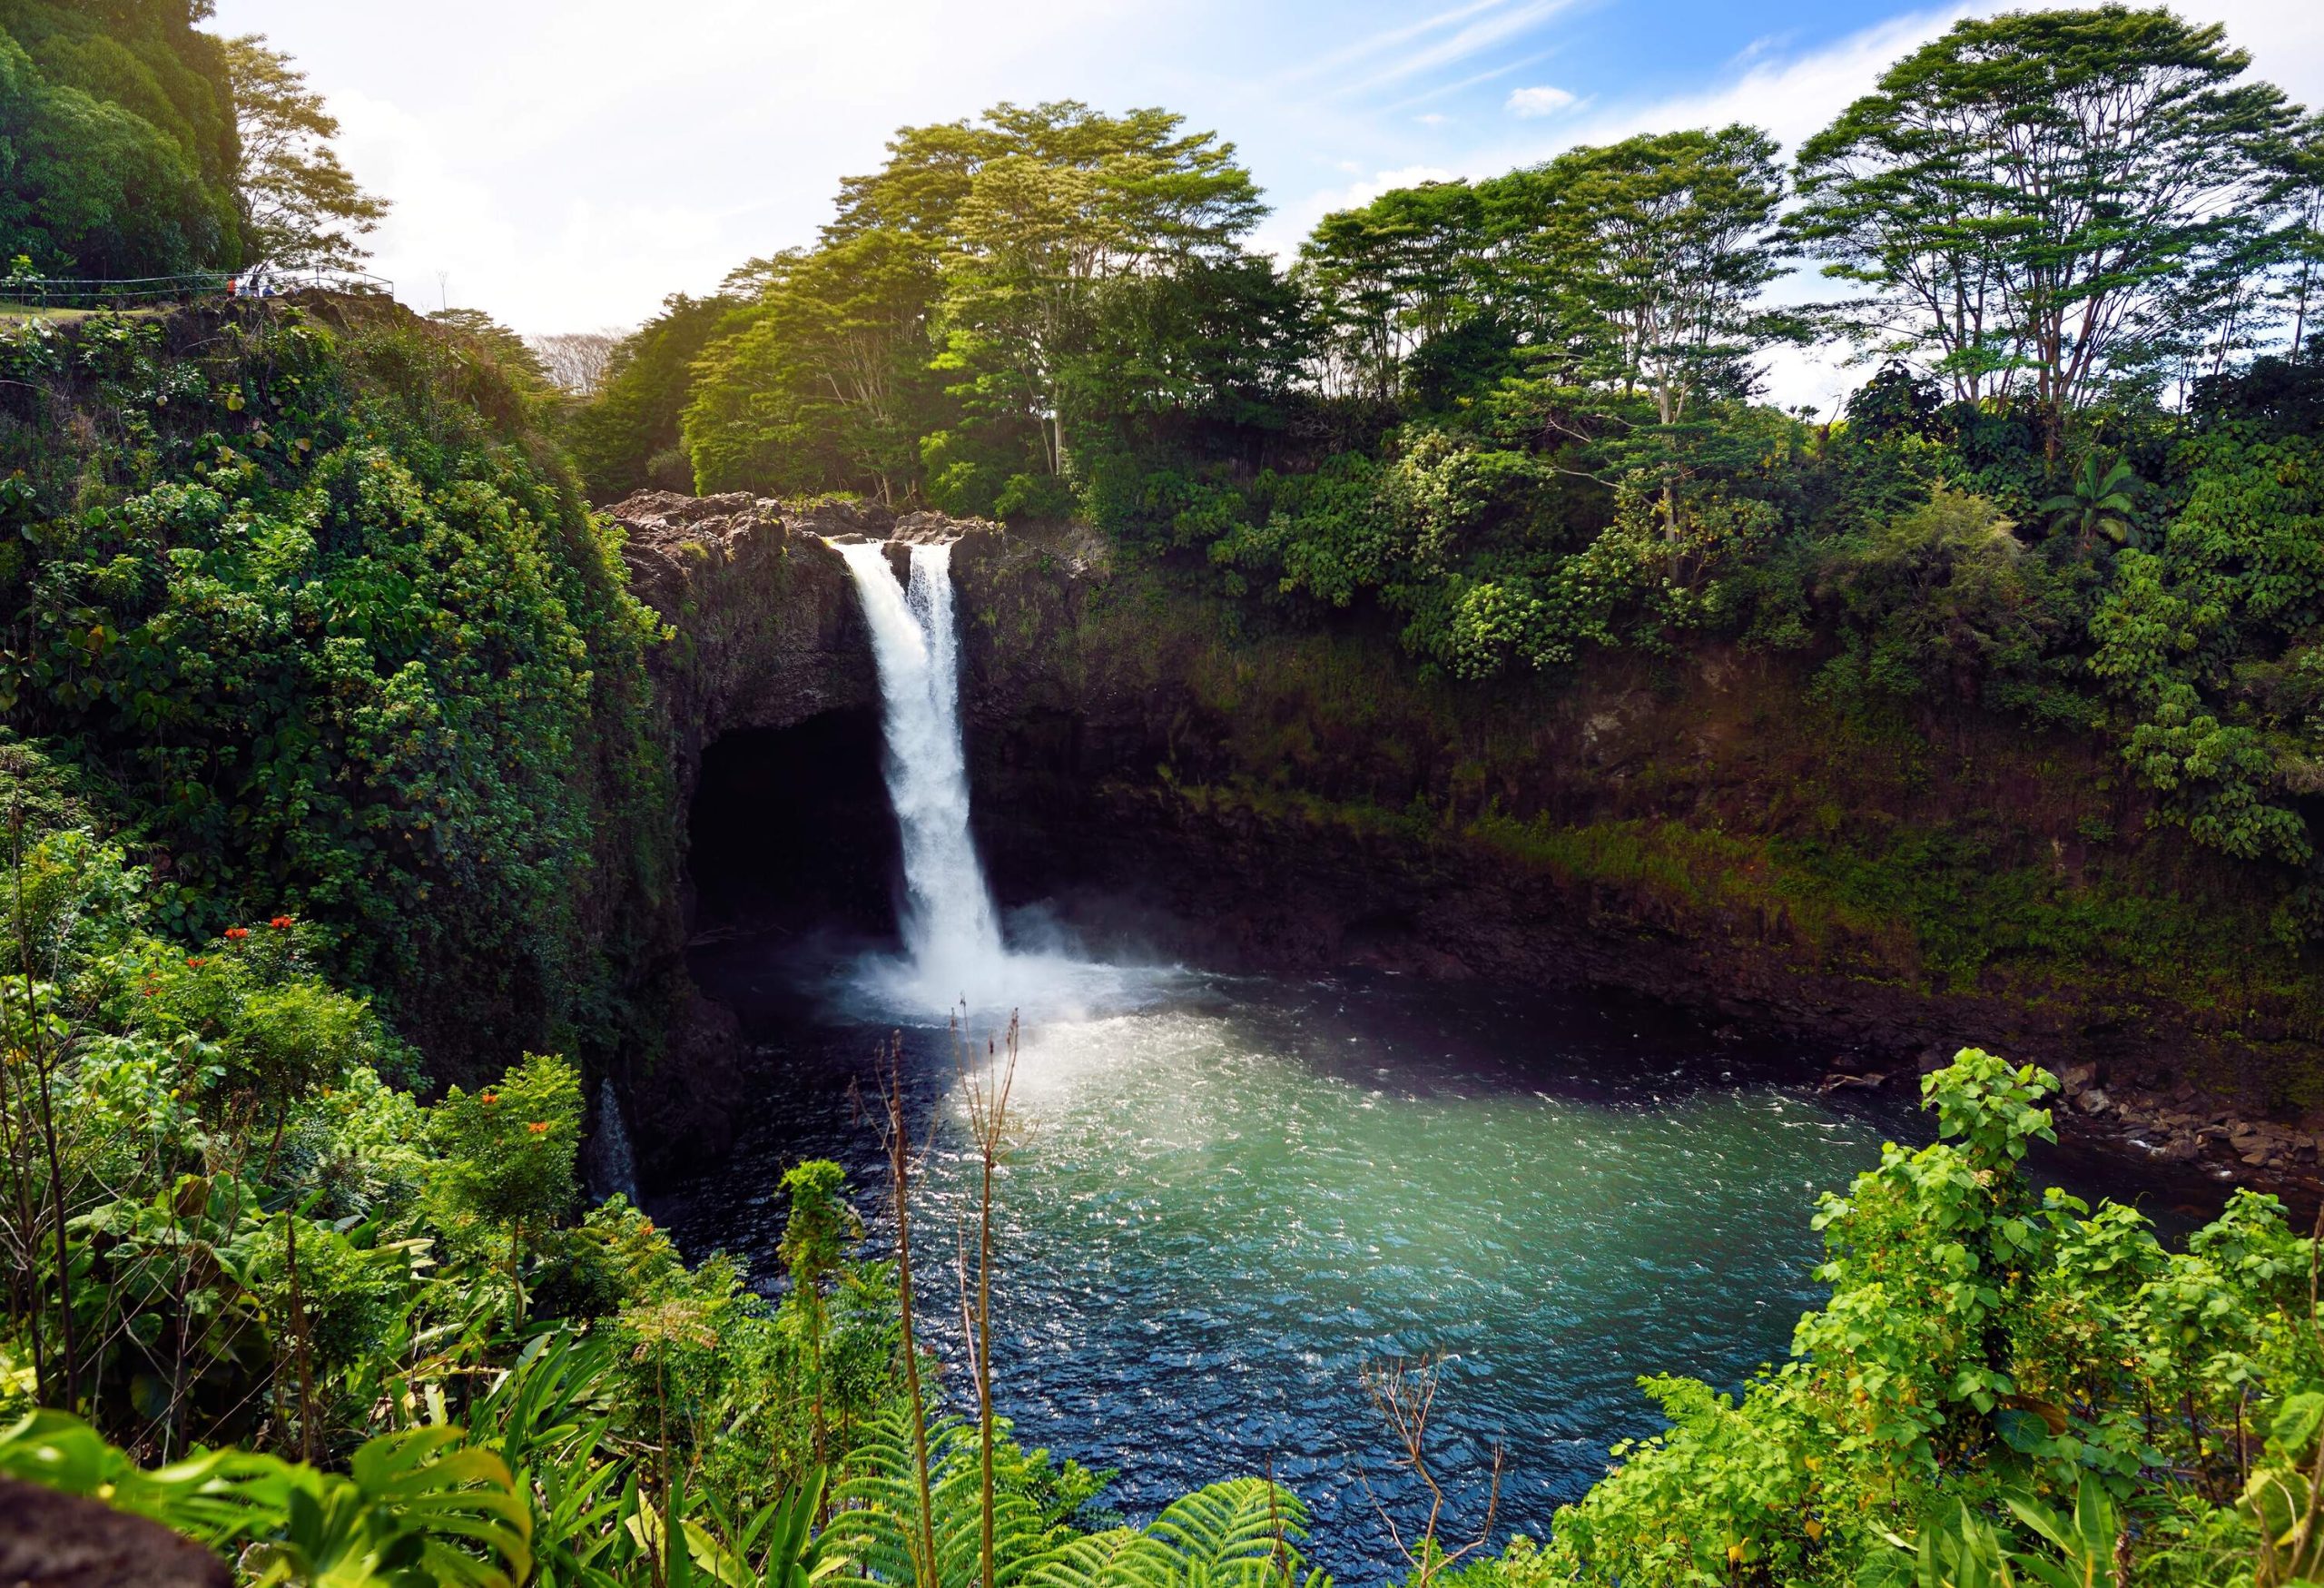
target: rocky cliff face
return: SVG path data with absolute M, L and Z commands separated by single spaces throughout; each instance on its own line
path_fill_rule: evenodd
M 1959 710 L 1879 723 L 1845 722 L 1817 705 L 1798 665 L 1715 647 L 1669 658 L 1607 657 L 1572 676 L 1454 687 L 1414 670 L 1385 632 L 1286 628 L 1149 570 L 1118 570 L 1095 538 L 834 508 L 803 515 L 748 498 L 647 495 L 621 505 L 637 588 L 680 634 L 656 663 L 681 789 L 719 734 L 876 704 L 876 677 L 845 568 L 822 535 L 956 538 L 966 725 L 980 838 L 1005 903 L 1053 897 L 1098 936 L 1116 932 L 1211 964 L 1283 970 L 1366 964 L 1436 976 L 1594 983 L 1645 992 L 1793 1037 L 1843 1085 L 1872 1074 L 1899 1084 L 1969 1042 L 2072 1074 L 2077 1118 L 2185 1158 L 2228 1153 L 2248 1172 L 2306 1173 L 2324 1093 L 2324 1004 L 2309 959 L 2270 946 L 2264 900 L 2242 873 L 2148 827 L 2143 796 L 2098 745 Z M 644 1100 L 641 1139 L 679 1127 L 714 1149 L 732 1082 L 732 1024 L 690 993 L 658 1122 Z
M 967 637 L 970 749 L 982 842 L 1004 894 L 1078 896 L 1082 919 L 1219 965 L 1282 970 L 1364 964 L 1441 977 L 1599 984 L 1642 992 L 1791 1038 L 1839 1084 L 1905 1083 L 1969 1043 L 2060 1070 L 2078 1128 L 2136 1139 L 2168 1161 L 2208 1160 L 2293 1183 L 2313 1172 L 2324 1112 L 2324 1006 L 2313 959 L 2271 940 L 2264 884 L 2149 822 L 2147 797 L 2102 745 L 1963 709 L 1853 722 L 1818 705 L 1799 663 L 1716 646 L 1665 658 L 1603 657 L 1574 675 L 1482 686 L 1432 682 L 1397 655 L 1392 633 L 1253 627 L 1248 611 L 1150 575 L 1110 570 L 1101 547 L 1069 535 L 993 538 L 955 553 Z
M 700 498 L 647 490 L 607 509 L 628 536 L 624 550 L 633 588 L 671 631 L 651 656 L 662 753 L 668 756 L 675 797 L 665 843 L 675 886 L 665 891 L 639 981 L 667 1011 L 665 1048 L 615 1078 L 645 1172 L 660 1169 L 676 1151 L 724 1153 L 741 1098 L 739 1036 L 732 1013 L 701 995 L 685 969 L 684 953 L 694 911 L 686 824 L 705 748 L 724 734 L 741 729 L 786 727 L 836 708 L 876 705 L 877 685 L 868 637 L 843 561 L 820 537 L 886 526 L 841 508 L 788 516 L 780 504 L 741 494 Z
M 653 656 L 651 666 L 678 777 L 681 808 L 691 795 L 704 745 L 735 729 L 791 726 L 832 708 L 877 705 L 878 688 L 867 631 L 843 562 L 823 536 L 885 532 L 893 520 L 843 506 L 786 514 L 781 504 L 739 493 L 704 498 L 647 490 L 607 509 L 629 537 L 625 550 L 633 591 L 659 615 L 673 635 Z

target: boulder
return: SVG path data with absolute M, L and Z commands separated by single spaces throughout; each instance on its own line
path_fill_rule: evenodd
M 201 1545 L 158 1524 L 88 1498 L 13 1479 L 0 1478 L 0 1583 L 15 1588 L 229 1588 L 234 1579 L 225 1562 Z

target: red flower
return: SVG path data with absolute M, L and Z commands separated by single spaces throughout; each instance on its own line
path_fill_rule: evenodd
M 275 930 L 288 930 L 294 924 L 293 918 L 286 915 L 279 915 L 271 919 L 268 924 Z
M 155 996 L 157 990 L 151 986 L 142 989 L 142 995 L 150 998 Z
M 248 938 L 251 934 L 250 930 L 246 928 L 236 927 L 227 929 L 223 934 L 226 939 L 238 942 Z
M 549 1123 L 545 1121 L 528 1122 L 527 1128 L 529 1133 L 537 1136 L 546 1134 L 550 1128 Z
M 189 958 L 184 962 L 188 969 L 200 969 L 207 961 L 202 956 L 193 956 Z

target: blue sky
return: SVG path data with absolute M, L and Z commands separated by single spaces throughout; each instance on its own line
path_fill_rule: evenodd
M 410 303 L 481 307 L 527 333 L 634 325 L 672 291 L 706 291 L 740 260 L 812 238 L 840 177 L 875 167 L 895 126 L 973 114 L 994 101 L 1076 97 L 1107 109 L 1160 104 L 1236 142 L 1275 209 L 1260 241 L 1287 252 L 1319 215 L 1407 181 L 1499 172 L 1573 144 L 1652 128 L 1750 120 L 1792 143 L 1823 124 L 1896 55 L 1984 4 L 1725 5 L 1708 0 L 1445 0 L 1418 4 L 1199 0 L 1015 5 L 937 0 L 218 0 L 218 28 L 265 34 L 300 60 L 347 123 L 346 153 L 359 179 L 399 203 L 377 243 L 379 268 Z M 2199 0 L 2181 14 L 2223 23 L 2265 75 L 2309 105 L 2324 101 L 2324 4 L 2317 0 Z M 1828 357 L 1787 358 L 1770 372 L 1771 396 L 1827 405 L 1850 380 Z

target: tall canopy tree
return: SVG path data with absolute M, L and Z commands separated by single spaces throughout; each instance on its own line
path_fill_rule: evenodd
M 1611 146 L 1574 149 L 1547 163 L 1481 183 L 1445 182 L 1393 191 L 1362 208 L 1327 215 L 1304 247 L 1295 277 L 1314 297 L 1322 331 L 1313 365 L 1322 383 L 1385 400 L 1475 389 L 1526 365 L 1559 384 L 1649 396 L 1663 426 L 1677 424 L 1699 393 L 1746 389 L 1750 356 L 1790 324 L 1759 304 L 1760 289 L 1778 272 L 1785 253 L 1772 225 L 1785 186 L 1773 140 L 1748 126 L 1638 136 Z
M 0 265 L 22 254 L 48 274 L 119 279 L 231 266 L 241 257 L 232 187 L 235 134 L 221 42 L 193 27 L 209 8 L 182 0 L 108 0 L 103 4 L 56 4 L 50 0 L 0 0 Z
M 389 208 L 388 201 L 363 191 L 341 163 L 330 142 L 340 135 L 340 123 L 287 54 L 269 46 L 263 35 L 247 35 L 225 42 L 240 146 L 235 182 L 247 256 L 292 269 L 347 270 L 358 267 L 369 252 L 359 240 L 374 231 Z
M 1026 107 L 1001 104 L 983 118 L 994 134 L 950 220 L 954 251 L 945 261 L 940 312 L 949 344 L 944 365 L 960 372 L 963 392 L 989 414 L 1028 420 L 1039 437 L 1042 463 L 1052 476 L 1067 472 L 1073 398 L 1102 382 L 1105 372 L 1088 367 L 1107 288 L 1138 278 L 1167 278 L 1226 263 L 1240 254 L 1240 242 L 1265 212 L 1249 174 L 1213 133 L 1184 133 L 1182 117 L 1154 109 L 1108 116 L 1073 101 Z
M 1765 132 L 1738 124 L 1720 129 L 1641 135 L 1608 147 L 1571 150 L 1547 168 L 1558 200 L 1549 222 L 1551 261 L 1562 265 L 1602 328 L 1603 378 L 1623 390 L 1649 395 L 1662 426 L 1679 423 L 1696 397 L 1714 390 L 1737 395 L 1748 385 L 1748 361 L 1766 342 L 1788 331 L 1790 321 L 1760 303 L 1761 290 L 1779 273 L 1784 253 L 1769 230 L 1785 187 L 1776 143 Z
M 1482 293 L 1489 243 L 1485 205 L 1477 187 L 1457 181 L 1393 190 L 1364 206 L 1326 215 L 1301 248 L 1296 279 L 1314 298 L 1324 333 L 1316 370 L 1327 388 L 1342 388 L 1386 402 L 1397 398 L 1405 364 L 1423 346 L 1443 336 L 1475 309 Z
M 876 226 L 847 233 L 818 250 L 789 252 L 745 268 L 738 282 L 756 281 L 755 302 L 734 315 L 729 331 L 707 350 L 681 426 L 701 489 L 756 488 L 810 493 L 836 480 L 862 484 L 890 503 L 909 493 L 916 482 L 920 437 L 937 425 L 938 380 L 931 370 L 931 308 L 937 290 L 936 251 L 927 241 L 891 227 Z
M 954 506 L 989 510 L 1008 488 L 1049 505 L 1062 503 L 1073 436 L 1103 452 L 1147 416 L 1233 409 L 1286 383 L 1295 359 L 1296 309 L 1268 261 L 1246 253 L 1240 242 L 1263 211 L 1233 148 L 1158 110 L 1108 115 L 1067 102 L 1027 107 L 1000 104 L 980 120 L 900 130 L 881 171 L 843 182 L 837 215 L 814 247 L 753 262 L 727 284 L 742 306 L 722 325 L 694 371 L 683 436 L 701 486 L 803 491 L 845 485 L 892 500 L 923 490 Z
M 1801 149 L 1797 235 L 1834 276 L 1870 289 L 1847 318 L 1853 335 L 1927 360 L 1965 400 L 2031 390 L 2054 456 L 2067 412 L 2105 384 L 2221 335 L 2248 307 L 2237 293 L 2282 242 L 2270 227 L 2279 192 L 2268 157 L 2293 116 L 2280 90 L 2241 79 L 2250 57 L 2226 45 L 2219 25 L 2189 24 L 2168 12 L 2112 5 L 2090 10 L 2032 11 L 1965 21 L 1887 70 L 1876 87 Z
M 736 298 L 724 294 L 697 299 L 679 292 L 666 299 L 660 312 L 615 347 L 593 400 L 575 415 L 569 441 L 593 499 L 608 502 L 649 486 L 684 491 L 694 488 L 694 469 L 682 444 L 681 419 L 695 391 L 694 364 L 741 305 Z
M 2309 117 L 2285 143 L 2281 153 L 2282 191 L 2291 212 L 2290 266 L 2280 297 L 2290 321 L 2286 347 L 2289 356 L 2297 360 L 2309 347 L 2309 337 L 2319 326 L 2319 310 L 2324 310 L 2324 113 Z

